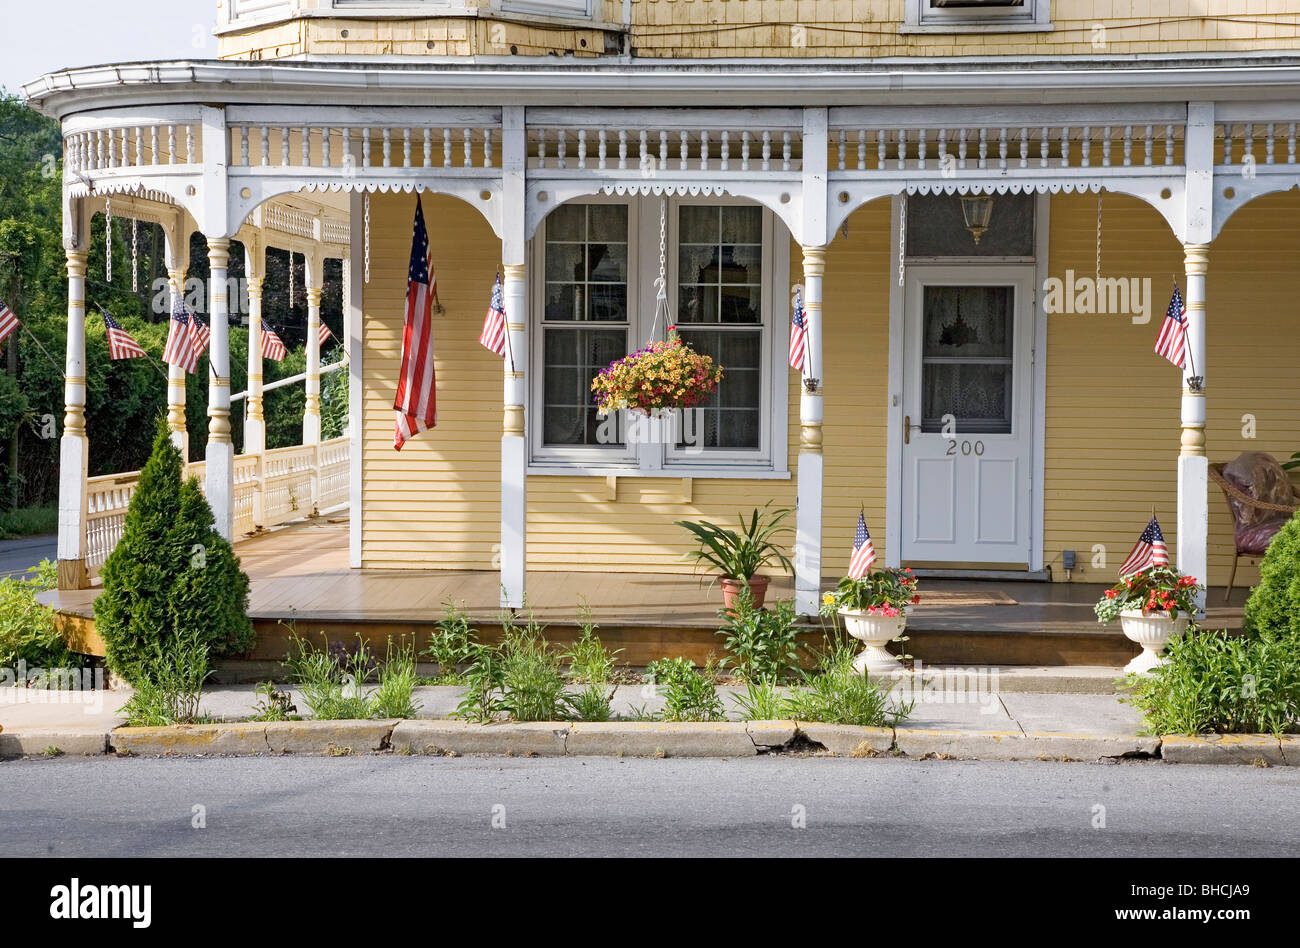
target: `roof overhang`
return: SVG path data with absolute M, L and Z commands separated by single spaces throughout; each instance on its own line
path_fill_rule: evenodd
M 1097 60 L 1093 57 L 1012 59 L 883 60 L 855 63 L 842 60 L 720 61 L 715 60 L 543 61 L 522 63 L 518 60 L 417 62 L 335 61 L 326 62 L 172 61 L 129 63 L 59 70 L 25 85 L 21 94 L 32 107 L 58 120 L 81 111 L 146 104 L 316 104 L 377 106 L 426 105 L 626 106 L 798 106 L 964 104 L 977 105 L 1295 99 L 1300 88 L 1300 52 Z

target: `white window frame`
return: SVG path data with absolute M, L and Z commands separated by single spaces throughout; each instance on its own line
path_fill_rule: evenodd
M 899 27 L 901 33 L 1043 32 L 1053 30 L 1050 15 L 1050 0 L 1025 0 L 1023 7 L 963 7 L 933 8 L 930 0 L 905 0 L 903 24 Z
M 764 365 L 759 448 L 751 450 L 706 449 L 698 455 L 657 443 L 630 443 L 619 449 L 603 446 L 550 446 L 543 444 L 545 289 L 545 221 L 541 224 L 530 246 L 530 383 L 528 387 L 530 440 L 529 475 L 553 475 L 770 478 L 788 479 L 789 371 L 788 367 L 790 235 L 774 213 L 763 206 L 762 360 Z M 629 341 L 629 352 L 638 348 L 653 329 L 659 244 L 659 196 L 596 196 L 577 199 L 569 203 L 623 203 L 629 205 Z M 670 306 L 675 318 L 678 298 L 678 209 L 684 204 L 749 204 L 753 202 L 727 197 L 670 198 L 667 255 Z
M 543 16 L 586 19 L 592 17 L 593 0 L 497 0 L 493 7 L 505 12 L 522 13 Z
M 544 441 L 545 372 L 546 236 L 547 221 L 542 222 L 530 248 L 530 318 L 529 335 L 532 340 L 529 374 L 532 381 L 529 390 L 532 405 L 537 406 L 536 414 L 529 413 L 531 433 L 531 457 L 535 462 L 598 467 L 623 466 L 636 467 L 637 453 L 634 445 L 547 445 Z M 627 319 L 626 327 L 628 351 L 634 351 L 641 333 L 642 296 L 641 287 L 641 201 L 620 196 L 591 196 L 567 202 L 576 205 L 611 204 L 628 206 Z M 593 331 L 612 326 L 592 320 L 588 325 Z

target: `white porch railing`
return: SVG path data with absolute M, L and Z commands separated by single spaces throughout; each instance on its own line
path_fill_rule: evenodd
M 238 537 L 304 517 L 317 511 L 345 505 L 349 497 L 350 438 L 341 437 L 314 444 L 268 450 L 264 453 L 236 456 L 234 464 L 234 531 Z M 87 479 L 86 566 L 93 576 L 122 537 L 127 511 L 141 474 L 137 471 Z M 186 464 L 185 475 L 196 477 L 201 487 L 205 484 L 206 462 Z

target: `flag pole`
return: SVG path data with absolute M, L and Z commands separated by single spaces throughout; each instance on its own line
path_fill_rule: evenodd
M 19 323 L 24 331 L 36 344 L 39 349 L 51 364 L 54 365 L 60 376 L 66 381 L 66 376 L 64 372 L 64 367 L 60 365 L 48 352 L 38 338 L 30 330 L 25 324 Z
M 509 314 L 506 313 L 503 327 L 504 331 L 507 349 L 509 355 L 512 374 L 517 371 L 509 326 Z M 501 281 L 502 285 L 503 305 L 504 310 L 504 289 L 503 270 L 501 264 L 498 262 L 497 273 L 497 279 Z

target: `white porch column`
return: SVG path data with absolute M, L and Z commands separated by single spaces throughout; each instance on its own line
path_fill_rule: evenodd
M 516 608 L 523 606 L 526 579 L 526 474 L 525 371 L 527 347 L 527 314 L 526 267 L 522 264 L 505 264 L 504 269 L 503 292 L 509 345 L 504 363 L 504 408 L 502 441 L 501 564 L 502 606 Z
M 525 116 L 523 107 L 511 106 L 502 110 L 503 297 L 507 324 L 507 350 L 504 362 L 503 426 L 501 464 L 501 523 L 500 564 L 501 606 L 516 609 L 524 604 L 526 584 L 526 474 L 527 456 L 525 402 L 528 355 L 527 241 L 525 217 L 526 157 Z
M 181 454 L 183 461 L 189 460 L 186 409 L 186 374 L 183 368 L 177 365 L 167 364 L 167 422 L 172 442 Z M 175 236 L 164 227 L 169 289 L 169 316 L 177 311 L 185 297 L 185 279 L 188 261 L 188 235 L 178 224 Z
M 257 454 L 265 451 L 266 431 L 263 406 L 262 310 L 264 282 L 265 278 L 261 250 L 254 245 L 246 244 L 246 269 L 249 301 L 249 334 L 247 364 L 247 389 L 244 431 L 244 454 Z
M 216 530 L 228 540 L 233 539 L 233 447 L 230 422 L 230 394 L 228 270 L 230 239 L 209 237 L 207 241 L 210 267 L 210 318 L 209 427 L 206 454 L 206 496 L 214 515 Z
M 306 253 L 304 257 L 305 289 L 308 307 L 308 315 L 305 345 L 306 365 L 305 391 L 306 395 L 303 422 L 303 445 L 318 444 L 321 438 L 320 379 L 320 353 L 319 334 L 321 315 L 323 261 L 317 253 Z
M 823 410 L 822 376 L 822 294 L 826 248 L 805 246 L 803 250 L 803 297 L 807 323 L 807 346 L 809 369 L 802 381 L 800 400 L 800 448 L 798 457 L 795 562 L 795 588 L 796 608 L 801 615 L 817 615 L 820 594 L 823 511 L 823 474 L 824 464 L 822 434 Z
M 1205 437 L 1206 411 L 1205 379 L 1206 373 L 1206 275 L 1208 268 L 1209 244 L 1188 243 L 1184 245 L 1186 290 L 1188 365 L 1184 373 L 1181 407 L 1181 440 L 1178 475 L 1177 567 L 1183 573 L 1195 576 L 1201 583 L 1208 583 L 1208 462 Z M 1203 594 L 1199 601 L 1200 612 L 1204 613 L 1205 598 Z
M 85 250 L 67 250 L 66 255 L 68 278 L 68 315 L 65 366 L 65 415 L 60 447 L 58 537 L 57 547 L 59 589 L 82 589 L 90 586 L 85 560 L 87 554 L 86 541 L 88 454 L 88 439 L 85 424 L 86 381 L 85 328 L 85 283 L 88 254 Z

